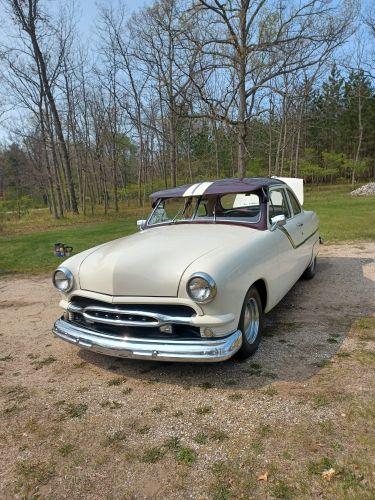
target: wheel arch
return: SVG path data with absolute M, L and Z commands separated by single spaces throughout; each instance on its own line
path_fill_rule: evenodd
M 251 285 L 252 286 L 256 287 L 257 290 L 259 294 L 261 300 L 263 312 L 266 310 L 268 301 L 268 294 L 267 285 L 264 279 L 260 278 Z

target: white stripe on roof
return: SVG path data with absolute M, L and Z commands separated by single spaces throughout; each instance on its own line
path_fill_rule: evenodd
M 183 195 L 184 197 L 195 196 L 199 196 L 203 195 L 206 190 L 213 182 L 203 182 L 201 183 L 197 183 L 191 186 L 185 191 Z
M 198 188 L 201 183 L 196 183 L 189 187 L 183 194 L 184 197 L 187 197 L 192 196 L 192 195 L 196 188 Z
M 199 195 L 197 196 L 203 195 L 206 190 L 213 182 L 204 182 L 200 184 L 198 188 L 194 191 L 194 195 Z

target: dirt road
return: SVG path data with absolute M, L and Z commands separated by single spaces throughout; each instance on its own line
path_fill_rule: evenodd
M 37 495 L 50 498 L 283 498 L 335 498 L 347 495 L 369 498 L 375 496 L 371 448 L 374 444 L 374 325 L 375 295 L 375 243 L 322 247 L 316 278 L 308 282 L 300 281 L 267 318 L 264 338 L 256 355 L 244 363 L 230 362 L 214 365 L 177 364 L 120 360 L 82 351 L 51 336 L 51 326 L 59 314 L 57 293 L 53 289 L 49 278 L 7 279 L 0 280 L 0 498 Z

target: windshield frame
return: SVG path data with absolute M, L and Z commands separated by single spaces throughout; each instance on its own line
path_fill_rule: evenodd
M 146 227 L 148 228 L 178 224 L 213 224 L 217 223 L 222 224 L 242 225 L 250 227 L 254 227 L 259 226 L 262 221 L 264 214 L 264 209 L 263 207 L 264 203 L 266 207 L 266 214 L 267 212 L 267 203 L 265 204 L 263 199 L 262 195 L 258 190 L 250 192 L 253 194 L 257 194 L 259 198 L 259 211 L 257 219 L 253 221 L 249 221 L 241 220 L 241 218 L 217 217 L 215 214 L 217 205 L 221 203 L 221 197 L 230 194 L 251 194 L 249 193 L 240 193 L 236 192 L 232 193 L 223 193 L 212 195 L 191 196 L 186 198 L 184 212 L 190 199 L 190 204 L 195 207 L 193 208 L 191 217 L 187 219 L 175 219 L 149 224 L 156 210 L 161 206 L 159 205 L 170 198 L 159 198 L 153 205 L 153 209 L 146 221 Z M 200 203 L 203 199 L 212 198 L 215 199 L 214 204 L 214 214 L 206 219 L 196 219 Z M 176 196 L 175 198 L 185 198 L 182 196 Z

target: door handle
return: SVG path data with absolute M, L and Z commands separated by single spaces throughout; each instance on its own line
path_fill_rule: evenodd
M 302 227 L 303 225 L 303 223 L 299 223 L 298 222 L 297 227 Z

